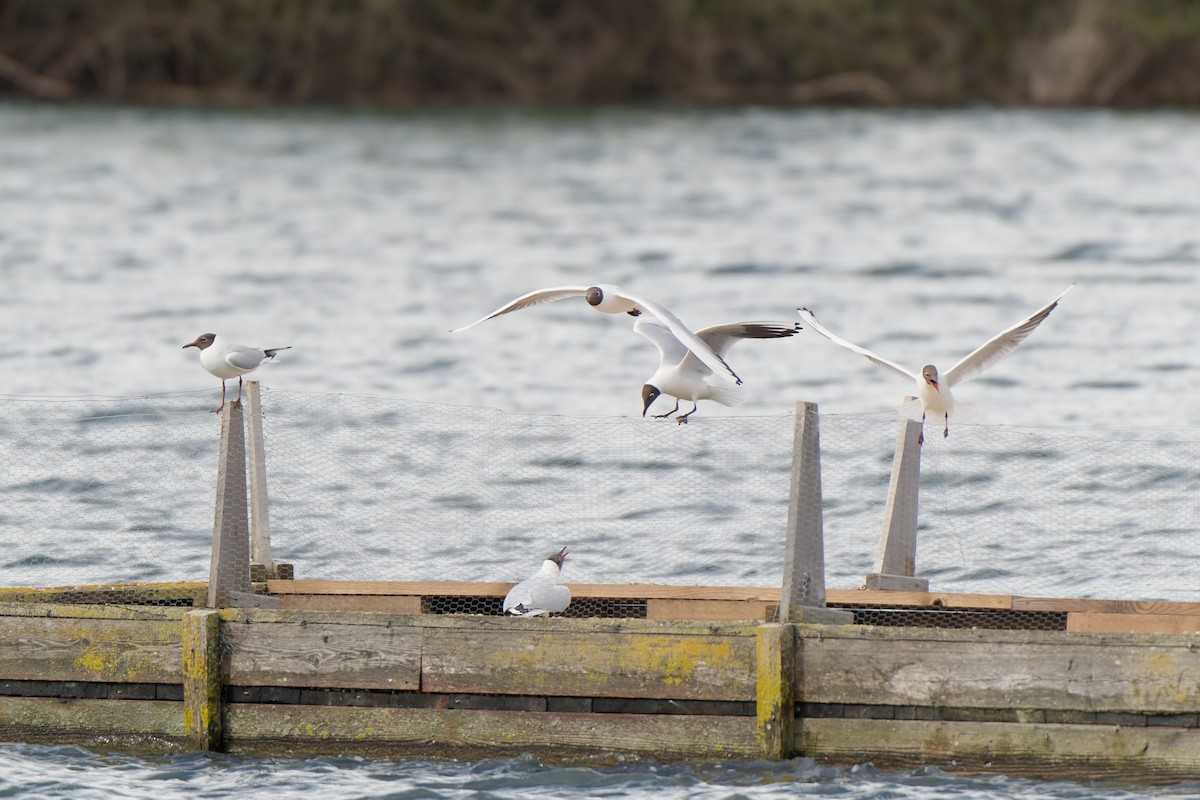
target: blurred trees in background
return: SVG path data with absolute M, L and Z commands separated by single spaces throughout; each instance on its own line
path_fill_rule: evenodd
M 64 101 L 74 99 L 157 104 L 317 104 L 395 108 L 472 103 L 535 105 L 644 102 L 792 105 L 814 103 L 874 105 L 921 104 L 1200 106 L 1200 3 L 1195 0 L 0 0 L 0 94 Z

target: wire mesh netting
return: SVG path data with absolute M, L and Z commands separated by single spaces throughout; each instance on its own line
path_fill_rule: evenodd
M 652 583 L 778 587 L 781 580 L 792 463 L 793 417 L 696 417 L 685 427 L 666 420 L 540 416 L 372 397 L 284 392 L 262 389 L 273 560 L 293 564 L 298 579 L 515 581 L 532 575 L 548 552 L 570 548 L 562 579 L 570 583 Z M 1038 596 L 1200 599 L 1191 567 L 1200 551 L 1200 431 L 1156 430 L 1089 431 L 957 425 L 946 439 L 932 434 L 923 448 L 916 571 L 937 591 L 1013 593 Z M 206 581 L 209 575 L 220 424 L 208 395 L 140 399 L 0 402 L 0 587 L 54 587 L 145 581 Z M 874 567 L 899 418 L 892 412 L 819 417 L 826 587 L 855 588 Z

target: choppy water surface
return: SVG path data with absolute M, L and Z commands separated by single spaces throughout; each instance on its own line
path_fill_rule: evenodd
M 1016 355 L 955 394 L 978 409 L 978 420 L 925 447 L 920 567 L 942 589 L 1096 596 L 1130 593 L 1194 600 L 1199 589 L 1180 565 L 1199 554 L 1197 419 L 1200 408 L 1200 117 L 1178 114 L 967 112 L 665 112 L 614 110 L 557 115 L 457 113 L 386 117 L 315 113 L 250 114 L 0 107 L 0 511 L 2 584 L 201 578 L 208 562 L 217 385 L 180 346 L 208 329 L 258 346 L 295 346 L 260 375 L 268 388 L 268 442 L 276 551 L 309 577 L 509 579 L 546 545 L 572 544 L 571 579 L 770 584 L 777 581 L 793 403 L 821 404 L 829 585 L 854 586 L 873 559 L 902 383 L 815 335 L 738 345 L 729 358 L 746 380 L 746 403 L 734 410 L 704 404 L 690 427 L 640 419 L 640 388 L 658 357 L 624 317 L 605 317 L 571 300 L 504 317 L 455 336 L 447 333 L 533 287 L 613 282 L 665 303 L 694 327 L 744 319 L 792 319 L 796 305 L 810 305 L 834 331 L 909 365 L 951 363 L 1076 280 L 1079 285 Z M 1125 797 L 1121 788 L 819 768 L 800 760 L 784 766 L 560 768 L 523 760 L 469 764 L 208 758 L 132 759 L 64 748 L 0 748 L 0 795 L 26 797 L 221 795 L 251 787 L 274 796 L 393 797 L 631 796 L 760 798 L 805 793 L 861 797 Z M 78 395 L 157 396 L 150 400 L 78 399 Z
M 1157 797 L 1183 798 L 1200 796 L 1200 783 L 1158 788 L 1122 786 L 1105 782 L 1037 781 L 999 776 L 955 777 L 929 766 L 909 773 L 884 773 L 867 766 L 844 768 L 821 766 L 806 758 L 782 763 L 764 762 L 700 765 L 641 763 L 602 767 L 544 764 L 529 758 L 469 762 L 373 761 L 353 758 L 255 759 L 218 755 L 143 758 L 93 753 L 77 747 L 0 746 L 0 796 L 74 800 L 212 798 L 267 796 L 281 800 L 299 800 L 317 795 L 331 800 L 522 800 L 526 798 L 661 798 L 665 800 L 777 800 L 796 797 L 831 797 L 852 800 L 920 800 L 1010 798 L 1022 800 L 1070 800 Z

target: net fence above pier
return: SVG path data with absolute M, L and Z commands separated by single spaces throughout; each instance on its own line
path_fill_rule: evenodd
M 695 416 L 686 427 L 669 420 L 541 416 L 373 397 L 286 392 L 262 389 L 273 560 L 293 564 L 297 578 L 366 581 L 514 581 L 529 576 L 551 550 L 570 549 L 562 579 L 572 583 L 649 583 L 778 587 L 781 580 L 792 456 L 793 417 Z M 933 429 L 923 449 L 916 571 L 935 591 L 1011 593 L 1036 596 L 1200 600 L 1192 567 L 1200 553 L 1200 430 L 1068 430 L 956 425 L 945 440 Z M 142 581 L 207 581 L 211 546 L 219 423 L 208 394 L 124 400 L 0 401 L 0 587 L 58 587 Z M 874 567 L 899 417 L 883 410 L 873 414 L 820 416 L 821 472 L 827 588 L 856 588 Z

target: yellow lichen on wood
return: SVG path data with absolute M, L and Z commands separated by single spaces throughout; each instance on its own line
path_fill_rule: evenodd
M 220 749 L 222 725 L 219 631 L 219 617 L 214 610 L 201 610 L 188 613 L 183 620 L 182 655 L 182 666 L 184 690 L 184 726 L 188 738 L 197 749 L 208 750 Z
M 788 624 L 766 624 L 758 627 L 756 639 L 756 698 L 757 740 L 760 756 L 772 759 L 785 759 L 791 756 L 794 738 L 794 641 L 793 626 Z

